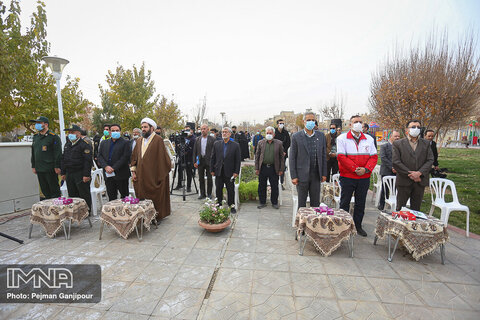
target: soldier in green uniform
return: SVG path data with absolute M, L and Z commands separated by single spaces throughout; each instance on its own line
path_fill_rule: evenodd
M 91 210 L 91 201 L 90 186 L 92 162 L 92 147 L 81 138 L 81 133 L 82 129 L 76 125 L 72 125 L 72 127 L 64 130 L 69 132 L 67 141 L 65 145 L 61 163 L 61 170 L 62 180 L 65 180 L 67 184 L 68 193 L 70 197 L 79 197 L 85 200 L 90 210 Z
M 35 128 L 38 132 L 33 138 L 31 157 L 32 172 L 37 175 L 37 176 L 42 193 L 46 199 L 60 197 L 60 190 L 58 176 L 61 172 L 60 169 L 62 150 L 62 145 L 59 136 L 49 130 L 49 119 L 43 116 L 41 116 L 34 120 L 30 120 L 31 122 L 35 122 Z

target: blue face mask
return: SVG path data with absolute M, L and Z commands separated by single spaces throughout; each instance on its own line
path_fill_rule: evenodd
M 331 134 L 335 134 L 336 130 L 337 129 L 330 129 Z
M 305 126 L 307 130 L 313 130 L 315 126 L 315 121 L 307 121 Z
M 35 129 L 38 131 L 42 131 L 43 129 L 43 125 L 40 123 L 35 123 Z
M 113 139 L 117 139 L 120 138 L 120 132 L 113 132 L 112 131 L 111 136 Z
M 77 136 L 74 134 L 69 134 L 68 136 L 69 140 L 73 142 L 73 141 L 77 140 Z
M 109 136 L 109 131 L 108 130 L 104 130 L 103 134 L 104 132 L 104 136 Z

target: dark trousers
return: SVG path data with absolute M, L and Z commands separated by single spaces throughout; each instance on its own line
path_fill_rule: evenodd
M 352 195 L 356 196 L 355 197 L 355 201 L 353 217 L 356 228 L 361 228 L 364 214 L 367 193 L 369 188 L 370 180 L 369 178 L 359 179 L 348 178 L 340 176 L 341 194 L 340 204 L 340 208 L 349 213 L 350 204 Z
M 119 191 L 122 199 L 129 195 L 129 189 L 128 185 L 129 181 L 128 179 L 124 180 L 117 180 L 113 177 L 105 178 L 105 182 L 108 196 L 110 202 L 111 201 L 117 199 L 118 193 Z
M 77 197 L 81 198 L 85 200 L 89 208 L 91 213 L 91 202 L 90 185 L 90 181 L 85 183 L 83 181 L 83 175 L 81 171 L 71 172 L 67 171 L 66 176 L 66 180 L 69 197 Z
M 397 186 L 397 197 L 396 210 L 399 211 L 402 207 L 406 206 L 408 199 L 410 199 L 410 209 L 420 211 L 421 204 L 423 199 L 424 191 L 425 187 L 420 185 L 419 183 L 414 183 L 410 186 Z
M 223 199 L 223 188 L 225 184 L 225 186 L 227 190 L 227 202 L 229 206 L 233 205 L 234 203 L 234 181 L 231 181 L 231 176 L 229 177 L 225 176 L 224 172 L 222 167 L 222 171 L 220 176 L 216 176 L 215 180 L 217 201 L 220 205 L 221 204 Z
M 379 209 L 382 210 L 384 209 L 385 203 L 385 198 L 388 198 L 389 196 L 389 192 L 388 188 L 384 189 L 383 184 L 383 177 L 390 176 L 392 175 L 385 175 L 380 177 L 382 177 L 382 178 L 380 198 L 379 205 Z
M 335 174 L 339 172 L 338 162 L 336 157 L 334 157 L 327 160 L 327 182 L 330 182 L 330 176 Z
M 39 182 L 40 188 L 45 198 L 46 199 L 57 198 L 61 195 L 58 175 L 52 170 L 52 172 L 37 172 L 37 177 Z
M 271 188 L 271 203 L 275 205 L 278 201 L 279 192 L 278 185 L 279 176 L 276 174 L 275 169 L 273 165 L 267 166 L 264 163 L 260 169 L 259 176 L 258 194 L 259 196 L 260 204 L 266 204 L 267 184 L 267 180 L 269 180 Z
M 310 170 L 312 173 L 308 181 L 299 181 L 297 185 L 298 201 L 298 207 L 306 207 L 306 202 L 308 195 L 310 198 L 310 207 L 318 207 L 320 204 L 320 199 L 321 183 L 320 178 L 318 174 L 318 169 Z
M 213 185 L 212 178 L 210 171 L 209 164 L 202 156 L 199 160 L 198 171 L 199 180 L 200 188 L 200 193 L 203 197 L 207 195 L 210 197 L 212 193 L 212 189 Z M 205 174 L 207 178 L 207 193 L 205 193 Z
M 187 181 L 187 188 L 191 188 L 192 177 L 193 171 L 193 163 L 191 162 L 187 162 L 185 165 L 185 169 Z M 183 170 L 181 170 L 181 165 L 179 162 L 178 169 L 178 181 L 177 185 L 180 186 L 182 186 L 183 174 Z

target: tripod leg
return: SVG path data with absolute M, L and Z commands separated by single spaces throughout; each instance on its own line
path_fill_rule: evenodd
M 13 241 L 15 241 L 21 244 L 25 243 L 24 242 L 23 240 L 20 240 L 14 237 L 8 235 L 4 233 L 0 232 L 0 236 L 4 237 Z
M 32 228 L 33 230 L 33 225 L 31 222 L 29 229 L 29 234 L 28 238 L 30 239 L 31 238 Z

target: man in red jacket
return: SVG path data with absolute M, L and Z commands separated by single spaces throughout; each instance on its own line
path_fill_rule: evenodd
M 362 228 L 362 222 L 364 213 L 366 198 L 370 182 L 370 176 L 377 163 L 378 158 L 376 149 L 373 138 L 369 135 L 362 134 L 362 119 L 360 115 L 351 116 L 350 123 L 351 130 L 337 137 L 337 157 L 339 165 L 341 191 L 340 208 L 348 212 L 352 195 L 355 194 L 355 204 L 353 217 L 358 234 L 366 238 L 367 234 Z

